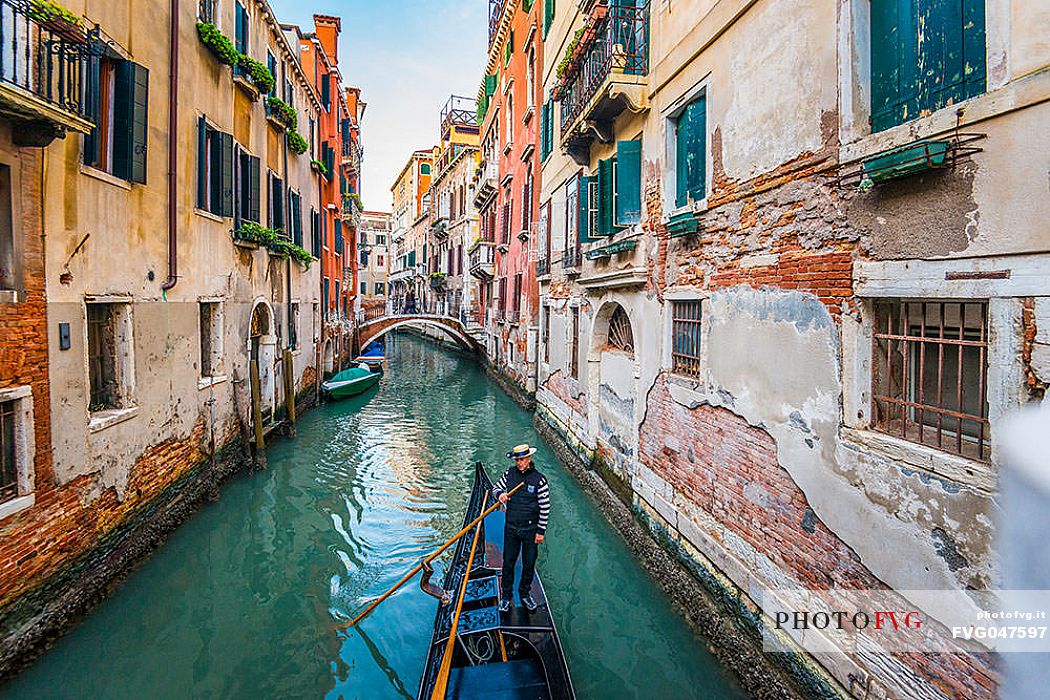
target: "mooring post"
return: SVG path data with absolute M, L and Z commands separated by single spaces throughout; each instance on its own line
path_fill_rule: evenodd
M 294 437 L 296 433 L 296 425 L 297 421 L 296 408 L 295 383 L 293 369 L 293 355 L 291 350 L 286 348 L 283 353 L 283 365 L 285 385 L 285 398 L 286 412 L 290 427 L 290 434 Z
M 250 363 L 250 379 L 253 425 L 254 430 L 256 462 L 260 469 L 265 467 L 265 460 L 264 455 L 265 443 L 262 420 L 260 371 L 258 361 L 253 359 Z

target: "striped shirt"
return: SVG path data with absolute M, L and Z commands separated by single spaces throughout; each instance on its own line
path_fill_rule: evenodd
M 524 481 L 525 485 L 512 495 L 507 505 L 507 524 L 516 529 L 529 529 L 534 527 L 537 534 L 544 535 L 548 524 L 550 509 L 550 496 L 548 483 L 546 477 L 531 465 L 524 473 L 514 467 L 509 468 L 501 477 L 493 489 L 493 496 L 498 499 L 501 494 L 512 489 Z

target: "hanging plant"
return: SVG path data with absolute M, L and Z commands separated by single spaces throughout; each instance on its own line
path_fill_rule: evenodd
M 84 43 L 86 39 L 81 18 L 66 8 L 50 0 L 30 0 L 28 7 L 28 13 L 29 17 L 46 29 L 62 38 L 75 43 Z
M 289 258 L 308 267 L 314 258 L 303 248 L 283 236 L 280 230 L 268 228 L 253 222 L 244 222 L 233 234 L 235 239 L 254 243 L 264 247 L 275 256 L 282 258 Z
M 293 131 L 297 128 L 298 122 L 297 114 L 295 109 L 278 97 L 272 96 L 268 96 L 265 101 L 265 105 L 268 113 L 278 119 L 288 129 Z
M 328 175 L 328 170 L 325 164 L 321 161 L 315 159 L 311 161 L 311 166 L 321 174 L 327 177 Z
M 296 155 L 301 155 L 307 151 L 309 147 L 309 145 L 305 138 L 296 131 L 290 131 L 287 135 L 287 141 L 289 149 Z
M 275 84 L 275 80 L 273 75 L 269 69 L 262 63 L 246 55 L 241 54 L 238 59 L 238 65 L 244 72 L 252 84 L 262 93 L 269 93 L 273 88 Z
M 240 56 L 231 40 L 219 31 L 213 23 L 198 22 L 196 26 L 200 40 L 221 63 L 232 66 L 237 64 Z

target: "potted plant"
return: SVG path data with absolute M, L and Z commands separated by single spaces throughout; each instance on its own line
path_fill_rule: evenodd
M 442 272 L 432 272 L 429 276 L 430 284 L 431 288 L 439 291 L 444 289 L 446 284 L 446 274 Z
M 321 161 L 313 159 L 310 164 L 312 169 L 326 177 L 328 176 L 328 171 L 326 165 Z
M 246 55 L 240 54 L 237 65 L 246 76 L 251 83 L 259 92 L 264 94 L 268 93 L 273 89 L 275 82 L 274 77 L 268 68 L 260 62 Z
M 202 22 L 197 22 L 198 36 L 200 40 L 216 58 L 220 63 L 232 66 L 237 64 L 240 55 L 237 51 L 232 41 L 218 30 L 214 24 Z
M 309 147 L 309 145 L 305 138 L 296 131 L 288 131 L 287 138 L 288 148 L 296 155 L 301 155 L 307 151 Z
M 69 10 L 51 0 L 30 0 L 28 7 L 28 16 L 45 29 L 67 41 L 81 44 L 86 43 L 86 34 L 80 18 Z
M 276 121 L 287 129 L 293 131 L 297 128 L 298 122 L 298 118 L 295 109 L 279 98 L 274 96 L 268 96 L 265 101 L 266 112 L 268 117 Z

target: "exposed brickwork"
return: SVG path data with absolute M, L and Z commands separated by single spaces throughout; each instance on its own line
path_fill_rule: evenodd
M 639 462 L 674 487 L 676 491 L 805 587 L 821 589 L 831 587 L 877 589 L 885 587 L 859 560 L 855 553 L 813 515 L 805 496 L 778 461 L 775 441 L 766 431 L 750 426 L 744 419 L 726 409 L 704 405 L 690 409 L 674 401 L 662 376 L 649 395 L 646 419 L 640 430 Z M 930 678 L 949 698 L 995 698 L 996 673 L 981 657 L 942 655 L 903 655 L 917 674 Z M 714 530 L 708 534 L 720 542 L 724 537 Z

